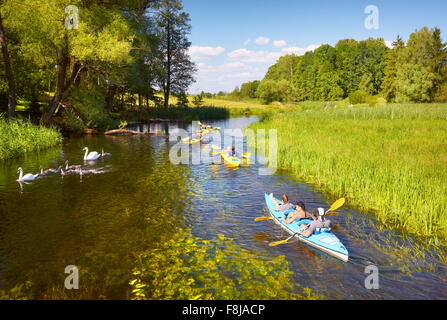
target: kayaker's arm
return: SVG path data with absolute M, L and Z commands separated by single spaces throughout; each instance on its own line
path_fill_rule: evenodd
M 288 215 L 288 219 L 287 219 L 284 217 L 282 217 L 282 220 L 287 224 L 291 224 L 296 221 L 299 217 L 300 216 L 295 213 L 297 212 L 293 212 Z
M 301 231 L 298 231 L 299 234 L 307 238 L 311 236 L 313 233 L 312 231 L 308 230 L 304 231 L 305 232 Z

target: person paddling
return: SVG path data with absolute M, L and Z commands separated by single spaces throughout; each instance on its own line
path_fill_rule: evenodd
M 312 215 L 307 212 L 306 209 L 305 205 L 302 201 L 298 201 L 300 202 L 297 202 L 295 207 L 295 211 L 287 215 L 287 217 L 282 217 L 282 220 L 287 224 L 291 224 L 296 221 L 298 221 L 305 220 L 310 218 L 315 219 Z
M 325 212 L 323 208 L 319 208 L 319 213 L 318 218 L 316 218 L 313 222 L 306 226 L 304 224 L 300 226 L 306 231 L 298 231 L 299 234 L 307 238 L 314 234 L 317 229 L 330 228 L 331 228 L 332 224 L 332 223 L 329 219 L 325 219 Z
M 275 211 L 285 212 L 295 208 L 295 207 L 291 202 L 290 204 L 289 199 L 287 195 L 283 195 L 281 199 L 283 204 L 280 205 L 273 196 L 273 194 L 270 194 L 270 196 L 275 207 L 274 208 Z

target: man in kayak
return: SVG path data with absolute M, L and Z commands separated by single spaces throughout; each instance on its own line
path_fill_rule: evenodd
M 323 208 L 319 208 L 319 213 L 318 218 L 314 217 L 314 221 L 308 225 L 307 226 L 303 224 L 300 226 L 306 231 L 298 231 L 299 234 L 307 238 L 314 234 L 317 229 L 330 228 L 331 228 L 332 224 L 330 220 L 326 219 L 325 218 L 325 212 Z
M 275 211 L 285 212 L 290 210 L 295 209 L 295 205 L 289 202 L 289 199 L 287 195 L 283 195 L 281 199 L 283 204 L 281 205 L 279 204 L 273 196 L 273 194 L 270 194 L 270 197 L 275 207 L 274 208 Z
M 288 214 L 287 217 L 282 217 L 282 220 L 287 224 L 291 224 L 296 221 L 299 221 L 311 218 L 314 219 L 312 215 L 307 212 L 306 209 L 305 205 L 302 201 L 298 201 L 300 202 L 297 202 L 295 207 L 295 211 Z

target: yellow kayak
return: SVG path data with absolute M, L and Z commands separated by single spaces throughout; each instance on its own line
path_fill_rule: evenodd
M 235 167 L 239 167 L 241 163 L 241 161 L 239 158 L 235 157 L 231 157 L 227 154 L 224 152 L 222 152 L 221 155 L 222 159 L 223 159 L 225 164 L 229 166 Z
M 201 142 L 202 139 L 194 139 L 190 138 L 186 138 L 181 140 L 183 141 L 182 142 L 185 144 L 192 144 L 190 145 L 195 144 Z

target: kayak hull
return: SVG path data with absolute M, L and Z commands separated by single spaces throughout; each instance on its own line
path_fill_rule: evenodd
M 340 260 L 345 262 L 349 262 L 349 253 L 345 247 L 338 238 L 331 232 L 325 232 L 312 235 L 307 238 L 301 235 L 296 234 L 298 230 L 303 231 L 305 230 L 300 227 L 301 223 L 306 225 L 310 223 L 310 220 L 306 220 L 299 222 L 295 222 L 289 225 L 282 221 L 282 217 L 286 214 L 291 212 L 291 210 L 285 213 L 276 211 L 274 209 L 274 205 L 269 195 L 265 194 L 265 199 L 269 212 L 276 224 L 291 235 L 295 235 L 298 239 L 306 244 Z M 275 200 L 279 203 L 282 201 Z
M 229 166 L 235 167 L 239 167 L 241 164 L 241 160 L 238 158 L 234 157 L 230 157 L 224 153 L 221 153 L 221 156 L 224 161 L 225 164 Z

